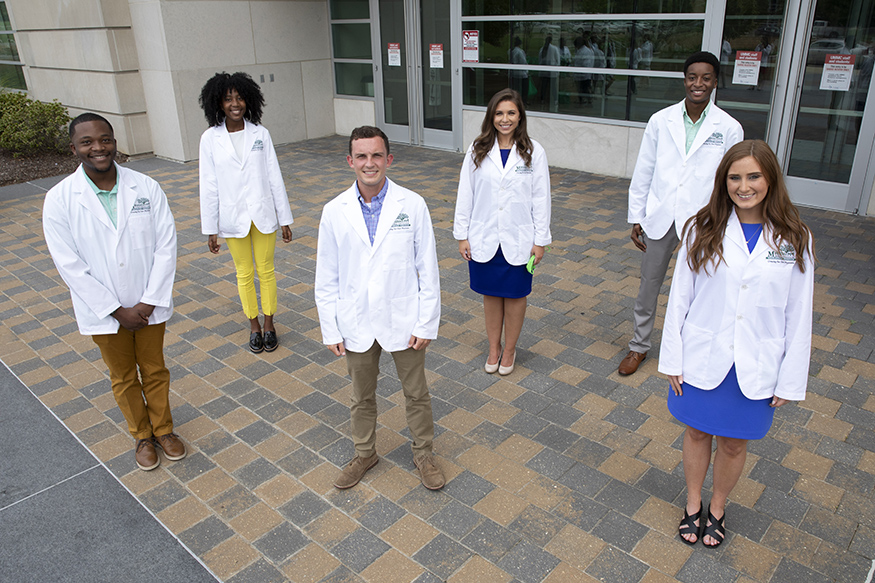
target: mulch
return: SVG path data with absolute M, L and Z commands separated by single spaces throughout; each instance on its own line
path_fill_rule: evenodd
M 0 151 L 0 186 L 21 183 L 43 178 L 69 174 L 77 168 L 79 161 L 71 152 L 62 153 L 58 152 L 45 152 L 30 156 L 14 158 L 9 152 Z M 119 163 L 127 160 L 127 155 L 120 153 L 116 156 Z

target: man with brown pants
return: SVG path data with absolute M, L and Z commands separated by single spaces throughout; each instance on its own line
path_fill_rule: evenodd
M 46 193 L 43 215 L 43 228 L 49 251 L 60 275 L 69 287 L 80 334 L 92 336 L 109 370 L 115 399 L 126 420 L 131 435 L 136 439 L 135 459 L 141 470 L 152 470 L 160 464 L 156 446 L 173 462 L 186 456 L 185 446 L 174 433 L 169 400 L 169 372 L 164 363 L 163 347 L 165 324 L 173 313 L 172 292 L 176 263 L 176 234 L 174 221 L 165 195 L 158 183 L 147 176 L 115 164 L 116 146 L 112 127 L 106 119 L 93 113 L 84 113 L 70 123 L 71 149 L 81 162 L 80 168 Z
M 392 161 L 387 137 L 379 128 L 364 126 L 352 131 L 347 161 L 356 173 L 356 181 L 350 188 L 325 205 L 319 227 L 315 287 L 315 297 L 324 343 L 337 356 L 345 356 L 352 381 L 351 434 L 357 454 L 336 479 L 335 486 L 342 489 L 354 486 L 379 459 L 376 452 L 376 392 L 380 355 L 384 349 L 392 354 L 404 394 L 408 427 L 413 438 L 414 463 L 419 470 L 422 483 L 428 490 L 444 487 L 444 477 L 433 458 L 434 421 L 425 375 L 425 348 L 437 335 L 440 316 L 440 286 L 434 234 L 428 208 L 421 196 L 388 180 L 385 173 Z

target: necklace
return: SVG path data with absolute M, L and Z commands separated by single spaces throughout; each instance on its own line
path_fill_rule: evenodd
M 754 229 L 754 230 L 750 237 L 746 239 L 746 243 L 749 247 L 751 242 L 751 241 L 755 239 L 760 233 L 762 230 L 762 224 L 758 224 L 756 229 Z

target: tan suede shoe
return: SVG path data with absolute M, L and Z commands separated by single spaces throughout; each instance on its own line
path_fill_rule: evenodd
M 432 455 L 425 454 L 414 457 L 414 463 L 419 470 L 422 483 L 428 490 L 438 490 L 445 486 L 445 479 L 443 473 L 437 466 Z
M 148 471 L 157 468 L 160 464 L 160 459 L 155 449 L 152 439 L 137 439 L 135 451 L 135 459 L 138 466 L 141 470 Z
M 368 457 L 361 457 L 357 455 L 340 473 L 334 483 L 335 487 L 339 489 L 346 489 L 355 486 L 364 476 L 368 470 L 378 463 L 379 460 L 378 455 L 375 453 Z

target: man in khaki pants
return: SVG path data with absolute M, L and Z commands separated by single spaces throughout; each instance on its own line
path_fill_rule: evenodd
M 43 213 L 43 228 L 49 251 L 60 275 L 70 289 L 75 315 L 80 333 L 93 337 L 110 372 L 114 397 L 127 422 L 129 431 L 136 441 L 135 458 L 140 470 L 152 470 L 161 463 L 155 447 L 159 447 L 171 462 L 185 458 L 186 450 L 182 441 L 175 435 L 169 401 L 169 372 L 164 363 L 163 347 L 165 324 L 173 313 L 172 292 L 177 257 L 175 224 L 164 192 L 152 178 L 115 164 L 116 146 L 112 127 L 106 119 L 93 113 L 84 113 L 70 123 L 71 150 L 81 162 L 80 167 L 46 194 Z
M 421 196 L 388 180 L 385 173 L 392 161 L 387 137 L 379 128 L 364 126 L 353 130 L 347 160 L 356 175 L 356 181 L 350 188 L 325 205 L 319 227 L 315 287 L 315 296 L 324 343 L 337 356 L 345 356 L 352 381 L 351 432 L 357 454 L 336 479 L 335 486 L 342 489 L 354 486 L 378 460 L 376 449 L 376 392 L 380 355 L 384 349 L 392 354 L 405 397 L 407 422 L 413 439 L 413 454 L 423 485 L 429 489 L 441 489 L 446 482 L 432 455 L 434 425 L 431 404 L 425 377 L 425 348 L 437 335 L 440 316 L 439 276 L 433 229 L 428 208 Z

